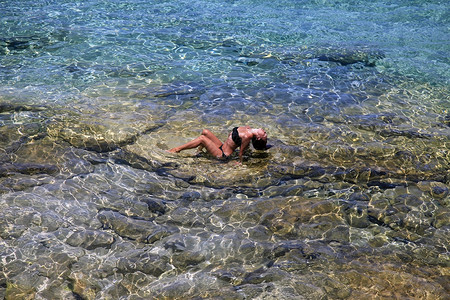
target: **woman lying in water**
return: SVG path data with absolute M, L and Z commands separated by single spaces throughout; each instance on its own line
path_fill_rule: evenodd
M 206 129 L 203 130 L 201 135 L 195 139 L 181 146 L 170 149 L 169 152 L 177 153 L 183 150 L 199 147 L 200 152 L 205 147 L 209 153 L 220 159 L 228 159 L 232 154 L 236 148 L 240 147 L 239 155 L 240 161 L 242 164 L 244 152 L 248 147 L 251 140 L 253 147 L 257 150 L 267 150 L 267 133 L 262 129 L 253 129 L 248 126 L 243 127 L 235 127 L 228 136 L 227 140 L 223 143 L 210 131 Z

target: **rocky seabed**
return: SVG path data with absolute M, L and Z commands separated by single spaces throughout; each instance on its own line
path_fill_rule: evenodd
M 173 117 L 159 104 L 144 106 L 139 102 L 151 92 L 145 91 L 141 99 L 122 108 L 114 107 L 89 111 L 81 105 L 78 111 L 34 105 L 1 104 L 0 183 L 0 297 L 7 299 L 390 299 L 447 299 L 449 291 L 449 132 L 448 116 L 438 116 L 427 130 L 410 127 L 410 119 L 395 113 L 339 115 L 324 114 L 308 117 L 312 122 L 296 127 L 287 120 L 282 125 L 262 118 L 259 122 L 268 124 L 272 147 L 268 152 L 248 151 L 243 166 L 217 161 L 204 154 L 171 154 L 164 151 L 199 134 L 187 128 L 203 128 L 205 120 L 192 121 L 193 111 L 181 110 Z M 178 87 L 153 93 L 154 98 L 174 102 L 193 93 L 200 99 L 206 90 L 180 92 Z M 220 130 L 219 124 L 211 123 L 212 131 Z M 327 62 L 338 58 L 324 57 Z

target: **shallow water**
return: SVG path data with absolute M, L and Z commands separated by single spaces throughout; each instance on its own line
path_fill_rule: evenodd
M 181 298 L 232 299 L 445 299 L 449 293 L 449 190 L 450 186 L 449 15 L 447 6 L 439 1 L 402 1 L 390 2 L 340 1 L 90 1 L 76 2 L 0 1 L 0 268 L 0 299 L 177 299 Z M 266 129 L 272 147 L 267 151 L 247 151 L 243 165 L 236 165 L 236 159 L 225 163 L 193 150 L 171 155 L 166 150 L 196 137 L 206 127 L 224 139 L 233 127 L 245 124 Z

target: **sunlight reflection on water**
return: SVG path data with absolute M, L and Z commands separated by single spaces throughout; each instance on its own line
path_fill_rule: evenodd
M 440 6 L 431 2 L 389 6 L 352 1 L 353 5 L 332 1 L 320 1 L 320 5 L 283 1 L 275 3 L 182 2 L 97 2 L 47 4 L 22 2 L 12 7 L 7 0 L 0 26 L 0 240 L 0 296 L 10 300 L 22 296 L 51 299 L 154 298 L 285 298 L 338 299 L 407 297 L 429 299 L 446 298 L 445 279 L 448 275 L 450 146 L 448 68 L 441 52 L 421 40 L 429 33 L 428 40 L 439 43 Z M 224 140 L 232 127 L 241 125 L 266 128 L 272 148 L 267 151 L 247 151 L 243 165 L 219 161 L 195 150 L 172 154 L 165 151 L 197 137 L 205 127 Z M 395 43 L 411 29 L 418 34 L 404 37 L 404 46 Z M 437 27 L 424 26 L 431 19 Z M 381 17 L 382 23 L 368 22 Z

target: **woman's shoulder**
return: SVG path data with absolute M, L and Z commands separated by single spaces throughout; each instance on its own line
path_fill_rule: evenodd
M 241 132 L 241 131 L 244 132 L 251 130 L 251 127 L 249 126 L 241 126 L 236 128 Z
M 252 139 L 253 137 L 253 132 L 252 132 L 250 127 L 246 126 L 248 127 L 242 128 L 244 129 L 239 131 L 239 136 L 242 138 L 248 139 Z
M 250 126 L 239 126 L 241 127 L 236 127 L 237 134 L 238 134 L 240 138 L 244 139 L 249 140 L 253 138 L 253 134 L 252 129 Z

